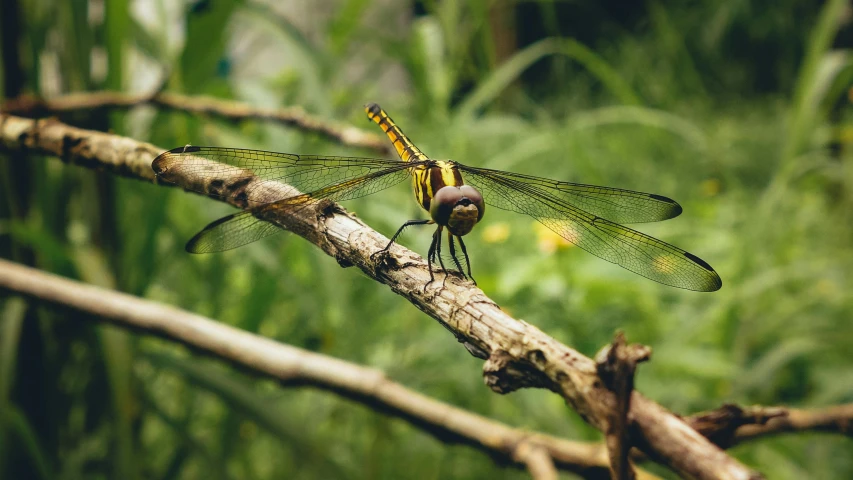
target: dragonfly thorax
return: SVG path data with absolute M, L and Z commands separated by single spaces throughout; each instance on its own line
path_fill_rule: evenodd
M 452 235 L 464 236 L 471 231 L 476 223 L 482 219 L 485 210 L 485 206 L 481 193 L 468 184 L 460 186 L 445 186 L 439 189 L 433 197 L 430 206 L 430 214 L 433 220 L 439 225 L 446 226 Z

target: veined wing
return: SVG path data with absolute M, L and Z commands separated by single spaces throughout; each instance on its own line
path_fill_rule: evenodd
M 555 188 L 549 188 L 536 177 L 529 178 L 506 172 L 476 168 L 457 164 L 464 175 L 465 181 L 481 191 L 486 203 L 499 208 L 529 215 L 574 244 L 595 255 L 642 276 L 667 285 L 697 291 L 716 291 L 722 286 L 721 279 L 711 266 L 699 258 L 679 248 L 572 205 L 565 196 L 555 195 Z M 548 180 L 551 184 L 560 183 Z
M 216 220 L 189 241 L 186 247 L 192 253 L 205 253 L 228 250 L 250 243 L 280 231 L 279 226 L 264 220 L 274 213 L 295 213 L 300 209 L 324 199 L 339 201 L 365 196 L 387 188 L 406 179 L 412 168 L 429 162 L 404 163 L 400 161 L 369 158 L 300 155 L 240 149 L 188 146 L 164 152 L 154 160 L 152 167 L 160 178 L 197 192 L 215 196 L 236 198 L 249 209 Z M 283 187 L 283 183 L 289 185 L 290 189 Z
M 558 181 L 550 179 L 497 170 L 473 167 L 457 164 L 462 171 L 489 176 L 498 175 L 521 184 L 528 185 L 571 205 L 597 216 L 618 223 L 640 223 L 661 221 L 681 215 L 682 208 L 676 201 L 660 195 L 615 188 Z
M 281 231 L 279 226 L 264 220 L 275 214 L 294 214 L 303 208 L 315 204 L 321 200 L 342 201 L 369 195 L 405 180 L 410 174 L 411 165 L 397 161 L 393 167 L 337 183 L 312 192 L 285 198 L 272 203 L 264 204 L 222 218 L 211 223 L 189 241 L 186 246 L 187 251 L 194 253 L 208 253 L 228 250 L 242 246 Z
M 159 155 L 152 163 L 152 167 L 159 178 L 187 189 L 211 196 L 236 198 L 245 206 L 254 206 L 274 202 L 292 195 L 316 191 L 331 185 L 399 166 L 400 160 L 351 157 L 303 155 L 244 149 L 188 146 L 173 149 Z M 292 186 L 297 192 L 282 189 L 281 183 Z

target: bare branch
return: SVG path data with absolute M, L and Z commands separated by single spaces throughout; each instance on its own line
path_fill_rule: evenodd
M 785 415 L 778 415 L 768 419 L 766 423 L 760 424 L 744 425 L 736 431 L 736 443 L 759 437 L 789 432 L 818 431 L 843 434 L 849 437 L 853 437 L 853 404 L 845 404 L 817 410 L 785 409 Z M 758 409 L 762 407 L 752 407 Z
M 742 442 L 765 436 L 793 432 L 816 431 L 841 434 L 853 437 L 853 403 L 812 410 L 797 409 L 782 407 L 770 407 L 758 406 L 744 407 L 728 404 L 718 409 L 693 415 L 686 419 L 689 424 L 716 444 L 724 449 Z
M 0 259 L 0 289 L 92 315 L 122 327 L 180 342 L 197 351 L 204 352 L 237 365 L 279 380 L 286 386 L 307 385 L 331 391 L 407 421 L 442 440 L 472 446 L 513 465 L 538 472 L 538 478 L 556 478 L 555 462 L 563 469 L 586 475 L 599 475 L 607 469 L 606 457 L 599 454 L 595 444 L 570 441 L 546 435 L 522 431 L 430 398 L 390 380 L 380 371 L 283 344 L 179 309 L 125 294 L 67 279 L 28 267 Z
M 612 480 L 634 480 L 636 476 L 629 458 L 631 447 L 628 414 L 630 410 L 630 402 L 634 387 L 634 375 L 637 363 L 648 360 L 652 350 L 644 345 L 634 344 L 627 346 L 623 332 L 619 331 L 612 343 L 597 355 L 598 372 L 606 387 L 616 395 L 617 404 L 609 420 L 609 424 L 605 432 L 606 438 L 606 443 L 609 453 Z
M 231 121 L 253 120 L 270 121 L 279 123 L 306 131 L 320 134 L 332 141 L 347 146 L 370 149 L 382 154 L 392 151 L 390 144 L 381 137 L 352 126 L 321 119 L 307 113 L 300 107 L 288 107 L 275 109 L 252 106 L 244 103 L 208 97 L 190 96 L 165 92 L 156 92 L 152 94 L 130 94 L 119 92 L 101 91 L 70 94 L 50 99 L 41 99 L 29 96 L 24 96 L 9 100 L 2 106 L 2 112 L 29 117 L 41 117 L 79 111 L 104 109 L 131 108 L 147 104 L 161 108 L 195 114 L 212 116 Z
M 546 388 L 558 393 L 591 425 L 604 432 L 616 403 L 616 396 L 602 384 L 593 360 L 551 338 L 536 327 L 511 317 L 471 283 L 454 276 L 428 285 L 429 271 L 423 258 L 399 245 L 394 245 L 384 262 L 370 257 L 387 245 L 387 239 L 337 205 L 322 204 L 315 208 L 303 208 L 294 213 L 273 215 L 264 218 L 305 238 L 339 261 L 341 265 L 356 266 L 369 276 L 385 284 L 446 327 L 475 355 L 486 358 L 486 380 L 493 390 L 504 393 L 526 386 Z M 635 391 L 632 395 L 629 417 L 634 445 L 683 476 L 701 479 L 751 479 L 760 477 L 695 431 L 681 419 Z M 0 116 L 0 149 L 58 155 L 66 162 L 84 164 L 91 167 L 98 165 L 126 174 L 137 173 L 139 178 L 151 181 L 150 164 L 154 156 L 146 157 L 137 153 L 155 148 L 148 144 L 140 144 L 134 149 L 132 139 L 117 137 L 118 151 L 108 142 L 103 141 L 106 134 L 70 128 L 58 122 L 36 121 L 10 116 Z M 199 178 L 187 178 L 179 183 L 198 185 Z M 217 179 L 218 186 L 231 184 L 231 178 Z

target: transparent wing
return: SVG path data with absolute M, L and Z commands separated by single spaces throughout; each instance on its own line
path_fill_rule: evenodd
M 403 162 L 396 160 L 369 158 L 301 155 L 254 150 L 212 147 L 187 146 L 173 149 L 159 155 L 152 163 L 152 167 L 159 178 L 187 189 L 211 196 L 236 198 L 248 206 L 270 203 L 295 194 L 312 192 L 343 181 L 399 166 Z M 281 189 L 281 183 L 288 184 L 299 191 L 289 193 Z M 416 162 L 408 165 L 415 166 Z
M 277 225 L 257 218 L 251 210 L 246 210 L 218 219 L 207 226 L 190 240 L 185 247 L 188 252 L 195 253 L 209 253 L 225 251 L 245 245 L 282 231 Z
M 292 214 L 323 199 L 341 201 L 372 194 L 405 180 L 410 174 L 412 168 L 426 162 L 412 162 L 367 158 L 300 155 L 240 149 L 189 146 L 174 149 L 163 153 L 154 160 L 152 167 L 159 178 L 191 190 L 214 196 L 236 198 L 249 209 L 218 219 L 206 227 L 188 242 L 186 249 L 194 253 L 205 253 L 229 250 L 255 241 L 281 231 L 278 226 L 263 219 L 275 214 Z M 290 185 L 291 189 L 282 188 L 282 183 Z
M 269 216 L 295 214 L 299 210 L 323 200 L 340 201 L 352 199 L 372 194 L 405 180 L 409 175 L 411 165 L 396 160 L 393 167 L 328 186 L 316 191 L 287 198 L 274 202 L 256 206 L 244 211 L 224 217 L 210 224 L 192 238 L 186 245 L 187 251 L 194 253 L 208 253 L 228 250 L 242 246 L 281 231 L 279 227 L 263 219 Z
M 486 176 L 497 175 L 533 187 L 566 203 L 577 207 L 592 214 L 617 223 L 640 223 L 660 221 L 676 217 L 682 213 L 682 208 L 676 201 L 661 195 L 607 187 L 566 182 L 502 171 L 459 165 L 462 170 Z
M 666 285 L 697 291 L 716 291 L 722 286 L 721 279 L 711 266 L 699 258 L 679 248 L 589 212 L 572 204 L 569 199 L 574 197 L 556 194 L 563 191 L 556 186 L 563 182 L 518 175 L 506 172 L 470 167 L 458 164 L 466 182 L 480 190 L 486 203 L 499 208 L 529 215 L 574 244 L 595 255 L 635 273 Z

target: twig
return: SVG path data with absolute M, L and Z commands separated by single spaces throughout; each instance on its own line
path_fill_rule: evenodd
M 843 434 L 849 437 L 853 437 L 853 404 L 845 404 L 817 410 L 785 409 L 786 414 L 770 418 L 767 422 L 762 424 L 745 425 L 736 430 L 736 443 L 763 436 L 779 434 L 789 432 L 812 431 L 818 431 Z
M 384 262 L 370 257 L 387 245 L 387 239 L 338 206 L 330 203 L 263 218 L 305 238 L 339 261 L 341 265 L 355 265 L 367 275 L 385 284 L 446 327 L 476 356 L 488 359 L 484 367 L 486 382 L 495 392 L 504 393 L 523 387 L 536 386 L 557 392 L 591 425 L 604 432 L 616 402 L 615 396 L 600 380 L 593 360 L 560 343 L 533 326 L 511 317 L 471 283 L 449 275 L 445 282 L 434 282 L 428 286 L 429 272 L 424 258 L 396 244 Z M 635 391 L 632 396 L 629 417 L 635 445 L 653 458 L 684 476 L 700 479 L 751 479 L 760 477 L 691 428 L 683 420 Z M 64 161 L 102 167 L 126 174 L 133 172 L 143 179 L 151 180 L 150 163 L 154 156 L 145 157 L 137 152 L 155 150 L 150 144 L 138 144 L 134 149 L 132 139 L 116 137 L 122 149 L 117 151 L 110 142 L 104 141 L 105 134 L 72 128 L 58 122 L 40 121 L 0 115 L 0 149 L 15 151 L 23 150 L 60 156 Z M 216 190 L 231 183 L 230 177 L 216 180 Z M 181 184 L 199 183 L 199 178 L 185 178 Z M 235 205 L 238 201 L 230 196 L 225 200 Z
M 152 301 L 67 279 L 35 269 L 0 259 L 0 290 L 6 290 L 60 306 L 87 313 L 116 325 L 180 342 L 194 349 L 279 380 L 286 386 L 307 385 L 331 391 L 405 420 L 443 440 L 472 446 L 513 465 L 543 472 L 554 469 L 554 461 L 564 470 L 590 475 L 607 470 L 606 457 L 599 455 L 595 444 L 570 441 L 546 435 L 522 431 L 430 398 L 390 380 L 380 371 L 279 343 L 210 319 Z
M 333 141 L 347 146 L 370 149 L 382 154 L 391 152 L 391 145 L 379 136 L 355 127 L 318 118 L 307 113 L 300 107 L 269 108 L 257 107 L 239 102 L 200 96 L 189 96 L 165 92 L 156 92 L 152 94 L 131 94 L 108 91 L 69 94 L 51 99 L 41 99 L 29 96 L 23 96 L 9 100 L 2 105 L 1 112 L 30 117 L 41 117 L 79 111 L 104 109 L 129 108 L 147 104 L 170 110 L 217 117 L 232 121 L 253 120 L 272 121 L 322 135 Z
M 606 387 L 616 395 L 617 405 L 613 411 L 605 433 L 610 462 L 611 476 L 613 480 L 634 480 L 636 476 L 629 458 L 631 447 L 628 416 L 634 385 L 634 375 L 637 363 L 649 360 L 651 349 L 643 345 L 635 344 L 627 345 L 625 340 L 624 333 L 619 331 L 611 344 L 597 355 L 598 372 Z
M 765 436 L 793 432 L 816 431 L 841 434 L 853 437 L 853 403 L 812 410 L 797 409 L 782 407 L 767 407 L 763 406 L 741 407 L 729 404 L 715 410 L 694 415 L 687 418 L 688 423 L 716 444 L 725 449 L 742 442 Z

